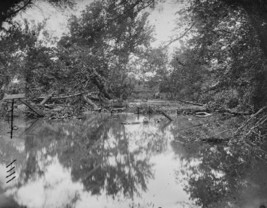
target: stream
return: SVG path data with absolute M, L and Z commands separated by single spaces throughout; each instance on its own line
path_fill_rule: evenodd
M 232 137 L 232 132 L 236 130 L 245 119 L 238 117 L 227 117 L 216 115 L 203 118 L 179 115 L 171 123 L 162 115 L 144 117 L 133 114 L 102 114 L 92 113 L 81 119 L 73 119 L 69 121 L 56 121 L 15 119 L 16 130 L 11 140 L 8 131 L 8 122 L 1 120 L 0 132 L 0 207 L 25 208 L 85 208 L 89 207 L 100 208 L 203 208 L 209 207 L 218 208 L 263 208 L 267 206 L 267 167 L 266 158 L 267 144 L 262 144 L 260 148 L 247 144 Z M 13 161 L 15 179 L 7 183 L 8 166 Z M 221 142 L 209 142 L 209 138 L 215 138 Z

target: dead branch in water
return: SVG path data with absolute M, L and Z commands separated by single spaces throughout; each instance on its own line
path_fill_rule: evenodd
M 244 128 L 244 127 L 248 125 L 250 121 L 264 111 L 267 107 L 266 105 L 265 107 L 264 107 L 259 110 L 254 114 L 252 114 L 248 120 L 244 122 L 244 124 L 237 129 L 235 133 L 235 134 L 240 133 L 238 132 Z
M 92 100 L 85 95 L 82 96 L 82 97 L 84 100 L 86 102 L 93 107 L 93 110 L 98 110 L 99 108 Z
M 182 102 L 183 103 L 190 104 L 198 106 L 206 106 L 204 104 L 196 103 L 191 101 L 187 101 L 178 99 L 178 101 Z
M 51 97 L 52 99 L 52 97 L 55 92 L 54 90 L 53 92 L 48 95 L 42 100 L 40 104 L 41 106 L 45 104 Z
M 233 111 L 229 109 L 223 108 L 225 109 L 216 110 L 217 112 L 222 113 L 227 113 L 231 114 L 235 116 L 250 115 L 252 114 L 248 112 L 239 112 Z
M 169 116 L 164 112 L 160 110 L 158 110 L 158 112 L 165 116 L 167 118 L 171 121 L 172 121 L 172 118 Z
M 53 97 L 50 98 L 53 99 L 65 99 L 78 96 L 83 95 L 87 93 L 88 93 L 87 96 L 88 96 L 98 93 L 96 92 L 89 92 L 91 93 L 85 92 L 81 92 L 74 94 L 65 96 Z

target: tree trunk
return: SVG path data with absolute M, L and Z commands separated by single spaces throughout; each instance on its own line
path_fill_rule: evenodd
M 98 73 L 95 69 L 90 69 L 91 73 L 89 77 L 93 84 L 95 84 L 99 90 L 104 96 L 106 98 L 110 100 L 111 98 L 111 96 L 108 91 L 106 83 L 108 82 L 99 74 Z

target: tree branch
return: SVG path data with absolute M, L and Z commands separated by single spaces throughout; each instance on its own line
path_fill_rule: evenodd
M 177 41 L 184 37 L 194 26 L 196 23 L 195 21 L 190 27 L 186 30 L 185 31 L 182 35 L 172 40 L 163 47 L 164 48 L 168 47 L 168 46 Z
M 7 18 L 10 18 L 14 15 L 26 8 L 31 2 L 31 0 L 28 0 L 23 6 L 12 12 L 8 14 L 7 13 Z

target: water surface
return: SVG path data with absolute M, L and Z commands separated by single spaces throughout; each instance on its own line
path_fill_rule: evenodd
M 5 130 L 3 120 L 1 129 L 0 150 L 1 157 L 0 166 L 0 207 L 57 208 L 83 208 L 88 207 L 101 208 L 136 207 L 134 208 L 161 207 L 171 208 L 182 207 L 188 208 L 195 207 L 258 207 L 267 203 L 267 164 L 265 158 L 265 145 L 261 146 L 261 151 L 244 143 L 236 142 L 231 133 L 240 125 L 242 118 L 225 118 L 217 116 L 213 116 L 206 118 L 199 118 L 191 116 L 180 116 L 170 123 L 165 117 L 159 116 L 148 117 L 149 123 L 143 122 L 144 117 L 131 114 L 110 115 L 106 114 L 91 114 L 81 120 L 74 119 L 70 121 L 48 121 L 42 120 L 34 121 L 16 121 L 19 129 L 11 140 Z M 6 185 L 6 164 L 16 158 L 16 179 Z M 210 143 L 209 138 L 226 139 L 225 142 Z

